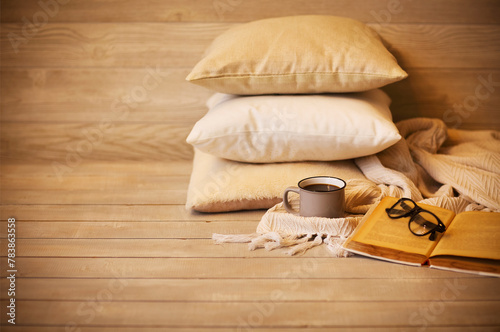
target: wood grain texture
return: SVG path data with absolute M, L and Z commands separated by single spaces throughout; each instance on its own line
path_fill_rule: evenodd
M 99 89 L 95 83 L 103 74 L 103 70 L 5 70 L 3 77 L 7 97 L 2 100 L 1 154 L 4 159 L 54 162 L 63 165 L 78 165 L 86 160 L 191 160 L 194 151 L 185 141 L 195 122 L 206 113 L 205 99 L 211 94 L 208 90 L 197 94 L 200 88 L 183 81 L 185 70 L 174 70 L 173 79 L 154 91 L 143 102 L 126 104 L 119 101 L 124 90 L 120 88 L 122 81 L 140 81 L 143 70 L 114 70 L 118 76 L 108 76 L 102 85 L 112 87 Z M 393 100 L 391 110 L 395 121 L 416 117 L 430 117 L 443 119 L 448 126 L 464 129 L 499 129 L 500 113 L 497 106 L 500 102 L 500 70 L 465 70 L 461 71 L 420 69 L 410 71 L 410 75 L 407 79 L 383 88 Z M 191 95 L 197 97 L 177 103 L 178 98 L 170 99 L 169 95 L 178 96 Z M 67 93 L 67 86 L 73 87 L 72 94 Z M 165 98 L 162 91 L 169 91 Z
M 214 92 L 184 81 L 189 69 L 156 67 L 152 67 L 131 69 L 125 68 L 106 69 L 98 68 L 84 69 L 64 68 L 54 69 L 46 68 L 28 69 L 24 68 L 8 69 L 4 68 L 1 72 L 0 81 L 2 88 L 1 111 L 2 121 L 39 122 L 100 122 L 104 120 L 115 122 L 167 123 L 176 124 L 192 124 L 206 112 L 205 102 Z
M 236 0 L 70 0 L 6 0 L 0 2 L 0 145 L 0 267 L 0 327 L 1 331 L 44 332 L 220 331 L 249 330 L 253 327 L 262 332 L 289 331 L 413 331 L 498 331 L 500 326 L 500 279 L 389 263 L 358 257 L 333 260 L 321 246 L 300 257 L 289 257 L 278 251 L 248 251 L 246 244 L 212 245 L 211 234 L 253 234 L 265 211 L 206 214 L 185 210 L 184 202 L 192 164 L 192 149 L 184 141 L 195 122 L 206 113 L 205 102 L 212 92 L 183 80 L 214 38 L 228 28 L 259 18 L 303 14 L 330 14 L 357 18 L 375 29 L 410 76 L 405 80 L 383 88 L 393 100 L 391 108 L 395 121 L 420 116 L 441 118 L 450 126 L 466 129 L 500 129 L 500 2 L 496 0 L 337 0 L 244 1 Z M 7 281 L 7 218 L 16 217 L 16 280 L 17 318 L 15 327 L 6 322 Z
M 62 257 L 66 258 L 83 256 L 95 258 L 99 257 L 134 258 L 140 257 L 157 258 L 199 257 L 212 258 L 218 257 L 229 258 L 280 258 L 287 257 L 285 248 L 271 251 L 259 250 L 249 251 L 246 245 L 234 244 L 215 245 L 211 239 L 212 233 L 206 233 L 203 239 L 189 237 L 182 239 L 59 239 L 31 239 L 27 240 L 21 239 L 17 241 L 19 248 L 17 252 L 17 257 Z M 316 247 L 306 253 L 302 257 L 332 257 L 326 247 Z M 1 256 L 7 257 L 7 247 L 0 252 Z M 256 224 L 250 233 L 254 233 L 257 225 Z M 86 248 L 83 255 L 82 248 Z
M 86 160 L 129 160 L 133 161 L 164 160 L 192 160 L 193 148 L 184 141 L 191 130 L 191 125 L 156 124 L 118 123 L 104 121 L 96 123 L 53 123 L 49 124 L 29 123 L 2 123 L 1 152 L 2 158 L 33 161 L 42 160 L 51 163 L 56 163 L 62 167 L 76 168 Z M 65 168 L 57 173 L 66 173 L 72 170 Z
M 354 257 L 347 259 L 332 259 L 332 257 L 290 257 L 283 255 L 279 257 L 251 257 L 242 258 L 212 257 L 154 258 L 149 257 L 133 258 L 106 257 L 102 258 L 74 257 L 69 258 L 53 257 L 42 257 L 38 258 L 26 257 L 17 258 L 16 263 L 18 270 L 17 276 L 21 278 L 126 278 L 156 279 L 171 278 L 194 279 L 222 279 L 229 278 L 256 279 L 283 278 L 338 279 L 362 278 L 367 279 L 420 278 L 470 278 L 469 274 L 460 273 L 396 264 L 360 257 Z M 6 265 L 7 257 L 1 257 L 0 262 Z M 2 271 L 0 275 L 5 278 L 8 272 Z
M 126 104 L 127 96 L 131 96 L 135 84 L 139 84 L 147 73 L 145 69 L 114 69 L 110 70 L 94 69 L 24 69 L 2 70 L 1 79 L 5 96 L 0 102 L 3 122 L 69 123 L 73 122 L 98 123 L 106 119 L 116 122 L 166 123 L 187 126 L 191 126 L 207 112 L 206 101 L 214 92 L 184 81 L 190 69 L 159 69 L 169 73 L 169 78 L 142 98 L 136 98 L 138 102 Z M 467 126 L 476 128 L 480 125 L 488 125 L 481 122 L 484 117 L 494 117 L 494 123 L 500 122 L 498 108 L 500 101 L 500 70 L 480 69 L 458 70 L 440 69 L 413 69 L 408 71 L 409 77 L 404 80 L 383 88 L 393 100 L 391 110 L 396 120 L 418 116 L 440 117 L 455 104 L 462 104 L 470 96 L 474 97 L 478 88 L 480 93 L 487 97 L 479 99 L 474 111 L 478 116 L 471 118 L 465 118 L 461 127 Z M 70 85 L 72 94 L 67 94 Z M 485 86 L 484 82 L 492 82 Z
M 395 84 L 388 85 L 382 89 L 392 98 L 391 111 L 395 121 L 417 117 L 425 117 L 442 119 L 448 127 L 470 130 L 487 129 L 500 129 L 500 113 L 498 105 L 500 104 L 500 71 L 494 70 L 453 70 L 427 69 L 411 71 L 408 78 Z
M 132 325 L 140 326 L 195 327 L 209 327 L 212 320 L 218 321 L 218 326 L 243 328 L 245 320 L 257 313 L 262 317 L 257 326 L 268 327 L 272 326 L 287 327 L 322 326 L 335 327 L 374 325 L 383 326 L 404 326 L 412 319 L 409 313 L 418 311 L 423 303 L 407 302 L 317 302 L 283 303 L 277 301 L 260 303 L 256 302 L 224 303 L 186 302 L 176 303 L 163 302 L 159 303 L 139 302 L 99 302 L 99 315 L 94 311 L 92 325 L 110 324 L 115 326 Z M 19 306 L 19 319 L 31 325 L 37 324 L 44 325 L 52 324 L 57 325 L 67 324 L 68 320 L 86 325 L 85 321 L 90 319 L 81 310 L 91 308 L 86 301 L 68 302 L 36 301 L 23 301 Z M 483 302 L 467 301 L 446 302 L 447 309 L 441 315 L 437 315 L 430 326 L 469 325 L 478 328 L 482 325 L 479 321 L 486 325 L 499 324 L 500 319 L 497 313 L 499 302 L 495 302 L 489 306 Z M 6 312 L 6 302 L 2 301 L 2 315 Z M 309 308 L 307 315 L 304 315 L 304 305 Z M 49 314 L 53 312 L 58 312 L 57 317 Z M 266 316 L 260 313 L 267 308 Z M 326 311 L 336 315 L 325 315 Z M 198 317 L 194 322 L 193 316 Z
M 168 163 L 151 161 L 147 163 L 140 161 L 135 161 L 115 163 L 111 163 L 104 161 L 96 161 L 92 162 L 83 162 L 71 173 L 72 177 L 64 178 L 63 181 L 76 177 L 98 176 L 105 177 L 135 176 L 154 177 L 159 178 L 164 176 L 173 177 L 190 176 L 192 169 L 192 161 L 169 161 Z M 17 179 L 30 176 L 43 178 L 47 177 L 47 184 L 51 179 L 50 175 L 53 171 L 52 165 L 45 163 L 22 163 L 11 162 L 7 163 L 0 163 L 0 179 Z
M 0 185 L 8 195 L 1 195 L 3 204 L 99 204 L 105 201 L 109 204 L 184 204 L 187 196 L 186 184 L 189 180 L 190 175 L 170 175 L 168 167 L 164 166 L 162 172 L 157 174 L 139 173 L 133 174 L 134 167 L 127 167 L 132 173 L 120 172 L 108 166 L 106 172 L 96 171 L 90 173 L 88 168 L 85 164 L 81 166 L 83 172 L 78 172 L 80 165 L 76 165 L 67 172 L 59 172 L 59 166 L 46 167 L 49 165 L 39 166 L 28 173 L 20 167 L 15 173 L 8 167 L 3 168 L 0 180 Z M 191 169 L 189 161 L 183 164 L 187 170 Z
M 65 205 L 3 204 L 0 212 L 1 244 L 8 234 L 6 218 L 16 216 L 16 281 L 18 305 L 16 330 L 23 330 L 23 324 L 37 330 L 78 327 L 83 331 L 96 331 L 96 325 L 105 331 L 124 330 L 204 330 L 230 331 L 253 321 L 259 306 L 272 309 L 257 326 L 264 328 L 297 331 L 314 324 L 314 332 L 349 328 L 357 331 L 398 330 L 418 331 L 415 327 L 437 328 L 494 330 L 500 323 L 496 314 L 500 306 L 500 292 L 491 290 L 498 289 L 500 279 L 389 263 L 360 257 L 333 260 L 324 247 L 318 247 L 299 257 L 288 257 L 281 250 L 269 252 L 262 250 L 249 252 L 245 244 L 214 245 L 210 238 L 212 233 L 237 234 L 254 232 L 264 211 L 211 214 L 191 213 L 172 201 L 166 205 L 132 204 L 113 204 L 112 194 L 143 184 L 146 190 L 154 190 L 162 185 L 180 188 L 187 185 L 190 161 L 170 163 L 160 162 L 84 163 L 72 174 L 68 174 L 61 195 L 71 195 L 71 188 L 90 188 L 110 194 L 99 205 L 83 205 L 77 202 Z M 30 181 L 40 194 L 45 186 L 56 192 L 57 186 L 47 173 L 51 169 L 49 164 L 5 164 L 1 165 L 1 183 L 8 193 L 17 186 L 28 189 Z M 412 314 L 437 303 L 446 309 L 430 321 Z M 0 266 L 6 266 L 6 249 L 4 245 L 0 249 Z M 0 287 L 7 287 L 6 271 L 1 271 Z M 2 314 L 6 314 L 6 294 L 1 294 Z M 2 330 L 14 330 L 3 321 Z M 163 169 L 173 174 L 162 179 Z M 303 318 L 290 319 L 292 312 Z
M 166 23 L 58 23 L 45 25 L 15 53 L 7 36 L 11 33 L 22 34 L 23 26 L 19 24 L 4 24 L 2 31 L 2 101 L 2 157 L 9 160 L 26 160 L 64 163 L 78 144 L 93 151 L 83 156 L 92 160 L 165 160 L 192 159 L 192 150 L 184 141 L 193 125 L 206 111 L 205 102 L 212 92 L 184 81 L 190 68 L 199 58 L 212 39 L 235 23 L 170 22 Z M 435 117 L 443 119 L 449 126 L 467 129 L 498 129 L 500 124 L 499 99 L 500 29 L 498 25 L 416 24 L 391 24 L 371 24 L 381 34 L 390 50 L 410 74 L 409 78 L 385 88 L 393 100 L 392 109 L 395 121 L 413 117 Z M 103 124 L 117 130 L 101 130 L 106 139 L 90 146 L 82 131 L 97 131 Z M 478 89 L 487 93 L 487 97 L 476 98 Z M 481 87 L 481 80 L 491 82 L 487 87 Z
M 382 279 L 375 280 L 354 278 L 350 279 L 291 279 L 254 279 L 250 282 L 242 279 L 226 279 L 224 283 L 216 279 L 150 279 L 146 282 L 140 279 L 119 279 L 127 284 L 121 291 L 114 294 L 113 301 L 152 301 L 163 302 L 182 301 L 229 302 L 268 301 L 273 290 L 279 289 L 283 290 L 290 289 L 294 291 L 283 292 L 281 300 L 285 302 L 306 301 L 335 301 L 339 302 L 356 301 L 432 301 L 443 289 L 450 285 L 462 286 L 467 285 L 468 291 L 463 293 L 460 297 L 462 301 L 478 301 L 482 300 L 500 301 L 500 293 L 486 291 L 497 286 L 496 280 L 487 278 L 455 279 Z M 43 300 L 80 301 L 85 300 L 97 289 L 105 289 L 113 279 L 56 279 L 49 278 L 45 279 L 19 279 L 19 292 L 16 297 L 21 300 Z M 8 285 L 8 280 L 2 279 L 0 284 L 4 290 Z M 1 299 L 7 299 L 4 294 Z
M 198 213 L 186 210 L 183 205 L 167 204 L 156 204 L 146 205 L 132 204 L 110 205 L 103 201 L 101 204 L 95 205 L 86 204 L 82 205 L 76 204 L 64 205 L 50 204 L 52 205 L 18 204 L 3 204 L 0 213 L 0 219 L 4 220 L 13 217 L 21 221 L 37 220 L 56 221 L 93 221 L 97 220 L 108 221 L 121 221 L 125 220 L 140 221 L 204 221 L 209 222 L 217 220 L 225 220 L 235 222 L 239 221 L 260 220 L 265 211 L 261 210 L 224 213 Z
M 46 162 L 52 164 L 53 168 L 48 175 L 56 175 L 58 179 L 64 179 L 67 173 L 72 173 L 82 162 L 97 161 L 150 161 L 191 160 L 193 156 L 193 147 L 184 141 L 193 126 L 187 125 L 182 127 L 165 124 L 129 124 L 115 123 L 110 131 L 103 132 L 102 139 L 95 143 L 84 134 L 98 128 L 98 124 L 69 123 L 65 124 L 12 123 L 4 124 L 0 125 L 2 130 L 1 147 L 1 156 L 4 160 L 36 162 Z M 444 106 L 440 113 L 429 114 L 430 117 L 443 119 L 450 128 L 471 129 L 499 129 L 500 112 L 493 110 L 489 111 L 479 108 L 469 111 L 460 103 L 456 103 L 461 110 L 457 111 L 452 107 Z M 395 120 L 402 120 L 408 117 L 394 114 Z M 413 117 L 423 115 L 414 109 Z M 424 109 L 426 104 L 421 104 L 418 109 Z M 487 118 L 489 124 L 484 124 Z
M 19 220 L 16 227 L 17 238 L 22 239 L 100 239 L 104 238 L 109 239 L 181 239 L 202 238 L 206 239 L 211 238 L 213 233 L 226 234 L 250 234 L 255 232 L 258 224 L 258 220 L 250 221 L 216 220 L 180 221 L 137 221 L 127 220 L 110 222 L 101 220 L 88 221 L 77 221 L 73 220 L 61 221 L 27 221 Z M 0 222 L 0 238 L 4 239 L 7 238 L 7 222 Z
M 401 327 L 395 327 L 385 326 L 383 327 L 352 327 L 348 328 L 344 327 L 337 328 L 333 327 L 307 327 L 307 331 L 321 332 L 342 331 L 373 332 L 392 332 L 401 331 Z M 137 328 L 124 326 L 116 327 L 104 327 L 78 326 L 80 332 L 94 332 L 98 331 L 113 332 L 132 332 L 137 330 Z M 141 332 L 153 332 L 164 331 L 171 332 L 175 331 L 192 332 L 200 331 L 200 328 L 186 327 L 141 327 Z M 455 326 L 427 326 L 425 331 L 432 332 L 442 332 L 459 331 L 460 329 Z M 37 326 L 37 331 L 42 332 L 67 332 L 68 326 L 55 326 Z M 205 327 L 202 331 L 209 332 L 219 332 L 234 331 L 237 327 L 219 327 L 215 328 Z M 20 326 L 16 326 L 15 330 L 5 326 L 6 331 L 32 332 L 32 327 Z M 305 327 L 280 327 L 279 331 L 303 331 Z M 489 326 L 481 325 L 481 331 L 490 332 L 497 332 L 496 326 Z M 416 332 L 421 330 L 423 326 L 410 326 L 405 328 L 405 331 Z M 259 328 L 259 332 L 276 332 L 277 328 Z M 474 331 L 474 326 L 462 327 L 462 330 Z
M 47 169 L 42 172 L 37 172 L 37 175 L 26 175 L 22 176 L 18 173 L 3 174 L 0 178 L 0 184 L 4 190 L 12 191 L 13 190 L 51 190 L 55 191 L 82 190 L 110 191 L 131 190 L 186 190 L 185 184 L 189 180 L 189 176 L 185 175 L 179 176 L 172 176 L 167 174 L 154 176 L 142 175 L 128 175 L 130 176 L 117 175 L 112 173 L 104 175 L 84 175 L 74 174 L 65 178 L 59 182 L 56 176 L 50 176 L 50 169 Z
M 137 67 L 141 68 L 172 67 L 192 67 L 198 62 L 205 50 L 216 36 L 238 24 L 224 23 L 143 23 L 139 24 L 111 23 L 107 24 L 99 23 L 50 23 L 42 27 L 30 38 L 23 38 L 23 24 L 3 24 L 0 34 L 2 51 L 1 59 L 4 66 L 15 67 L 23 66 L 38 67 Z M 500 48 L 500 26 L 496 25 L 390 24 L 370 25 L 378 32 L 387 45 L 388 49 L 394 54 L 404 69 L 437 67 L 442 68 L 499 68 Z M 12 43 L 10 36 L 19 36 L 20 43 Z
M 147 190 L 141 189 L 117 190 L 116 192 L 97 190 L 83 190 L 71 189 L 66 192 L 63 190 L 19 190 L 11 190 L 2 199 L 5 204 L 86 204 L 90 205 L 95 204 L 100 204 L 104 201 L 110 204 L 185 204 L 187 195 L 187 189 L 178 190 L 158 189 L 151 189 Z
M 242 22 L 277 16 L 315 14 L 324 14 L 353 17 L 364 22 L 381 23 L 404 23 L 411 22 L 434 23 L 446 23 L 491 24 L 500 22 L 500 6 L 496 0 L 477 0 L 473 2 L 466 0 L 423 0 L 416 2 L 409 0 L 392 1 L 344 0 L 331 1 L 327 0 L 288 0 L 285 5 L 280 1 L 272 2 L 261 0 L 248 1 L 238 0 L 217 0 L 213 1 L 195 0 L 186 1 L 178 0 L 168 0 L 164 1 L 152 0 L 138 2 L 130 0 L 72 0 L 70 1 L 60 1 L 61 5 L 48 8 L 45 12 L 50 14 L 50 22 L 85 22 L 89 21 L 100 22 L 209 22 L 213 21 Z M 4 0 L 1 4 L 1 21 L 6 22 L 20 22 L 24 16 L 31 20 L 34 14 L 44 9 L 39 4 L 39 0 L 25 0 L 21 2 L 14 0 Z M 114 10 L 107 10 L 110 6 Z

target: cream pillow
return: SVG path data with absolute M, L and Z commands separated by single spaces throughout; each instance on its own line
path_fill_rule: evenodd
M 209 112 L 195 124 L 186 141 L 201 151 L 220 157 L 237 161 L 260 163 L 296 161 L 325 161 L 349 159 L 376 153 L 396 143 L 401 137 L 394 123 L 389 109 L 390 99 L 383 91 L 376 89 L 364 92 L 347 94 L 238 96 L 217 93 L 208 100 Z
M 282 94 L 344 92 L 359 92 L 380 87 L 407 77 L 407 73 L 401 69 L 393 55 L 386 49 L 376 32 L 361 22 L 353 19 L 333 16 L 309 15 L 274 18 L 255 21 L 231 28 L 215 39 L 207 50 L 204 57 L 197 63 L 186 79 L 191 82 L 219 92 L 233 94 Z
M 202 212 L 222 212 L 242 210 L 268 209 L 282 201 L 283 190 L 289 186 L 296 186 L 299 180 L 314 175 L 324 175 L 340 177 L 348 183 L 346 190 L 346 211 L 353 213 L 360 213 L 363 209 L 362 205 L 372 204 L 380 194 L 375 184 L 367 179 L 352 160 L 325 162 L 302 162 L 258 164 L 242 163 L 220 158 L 207 154 L 195 149 L 192 172 L 187 194 L 186 208 Z

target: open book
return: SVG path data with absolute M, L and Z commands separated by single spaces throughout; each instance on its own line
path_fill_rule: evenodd
M 472 211 L 455 214 L 453 211 L 425 204 L 417 204 L 422 208 L 430 211 L 439 217 L 446 227 L 446 231 L 442 233 L 436 233 L 437 237 L 434 241 L 429 240 L 429 236 L 416 236 L 411 233 L 408 227 L 409 218 L 392 219 L 387 216 L 386 208 L 392 207 L 399 199 L 392 197 L 386 197 L 368 212 L 353 233 L 344 244 L 344 249 L 353 253 L 405 264 L 421 266 L 426 264 L 434 268 L 496 276 L 500 276 L 500 213 Z

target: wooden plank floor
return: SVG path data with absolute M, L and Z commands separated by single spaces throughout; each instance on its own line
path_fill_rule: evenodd
M 364 331 L 441 331 L 470 330 L 498 331 L 500 327 L 500 279 L 399 265 L 358 257 L 343 259 L 330 258 L 324 247 L 318 247 L 299 257 L 287 257 L 280 251 L 248 251 L 245 244 L 214 245 L 210 239 L 213 233 L 249 233 L 255 230 L 263 211 L 216 214 L 197 214 L 184 210 L 184 203 L 191 166 L 191 161 L 161 162 L 99 162 L 90 160 L 83 162 L 61 178 L 55 174 L 51 164 L 3 163 L 1 169 L 2 206 L 0 227 L 1 247 L 1 330 L 9 331 L 225 331 L 258 329 L 262 331 L 301 330 L 322 331 L 341 330 Z M 16 218 L 16 327 L 6 322 L 9 284 L 7 277 L 7 218 Z
M 211 214 L 190 213 L 184 206 L 194 150 L 184 141 L 195 122 L 206 112 L 205 102 L 213 92 L 183 80 L 214 38 L 229 28 L 252 20 L 277 16 L 309 14 L 328 14 L 357 18 L 375 29 L 409 75 L 408 79 L 384 88 L 393 100 L 391 108 L 395 121 L 413 117 L 436 117 L 462 129 L 499 128 L 500 78 L 500 2 L 493 0 L 424 0 L 418 1 L 358 0 L 290 0 L 286 1 L 196 0 L 1 0 L 0 5 L 0 277 L 0 330 L 33 332 L 160 331 L 299 331 L 500 331 L 500 279 L 410 267 L 363 258 L 333 259 L 322 246 L 299 257 L 287 257 L 280 251 L 248 251 L 245 244 L 213 245 L 211 233 L 253 233 L 264 211 Z M 16 218 L 16 326 L 7 323 L 8 288 L 8 218 Z

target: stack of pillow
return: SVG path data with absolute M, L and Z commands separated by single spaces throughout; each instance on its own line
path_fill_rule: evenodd
M 217 37 L 186 79 L 216 92 L 207 102 L 209 110 L 194 126 L 186 141 L 195 147 L 194 167 L 188 194 L 187 206 L 196 210 L 211 212 L 269 207 L 279 200 L 279 194 L 245 192 L 245 182 L 236 179 L 247 175 L 238 172 L 241 167 L 252 168 L 252 174 L 261 175 L 247 182 L 260 182 L 264 185 L 276 178 L 276 171 L 267 177 L 263 171 L 279 167 L 283 172 L 306 164 L 311 168 L 305 171 L 306 176 L 327 174 L 310 174 L 325 171 L 325 162 L 347 160 L 376 153 L 396 143 L 401 138 L 389 110 L 390 98 L 379 88 L 407 77 L 407 73 L 401 69 L 396 60 L 385 47 L 377 34 L 366 25 L 353 19 L 333 16 L 310 15 L 265 19 L 233 27 Z M 226 192 L 232 188 L 240 193 L 229 197 Z M 261 203 L 247 205 L 252 196 Z

